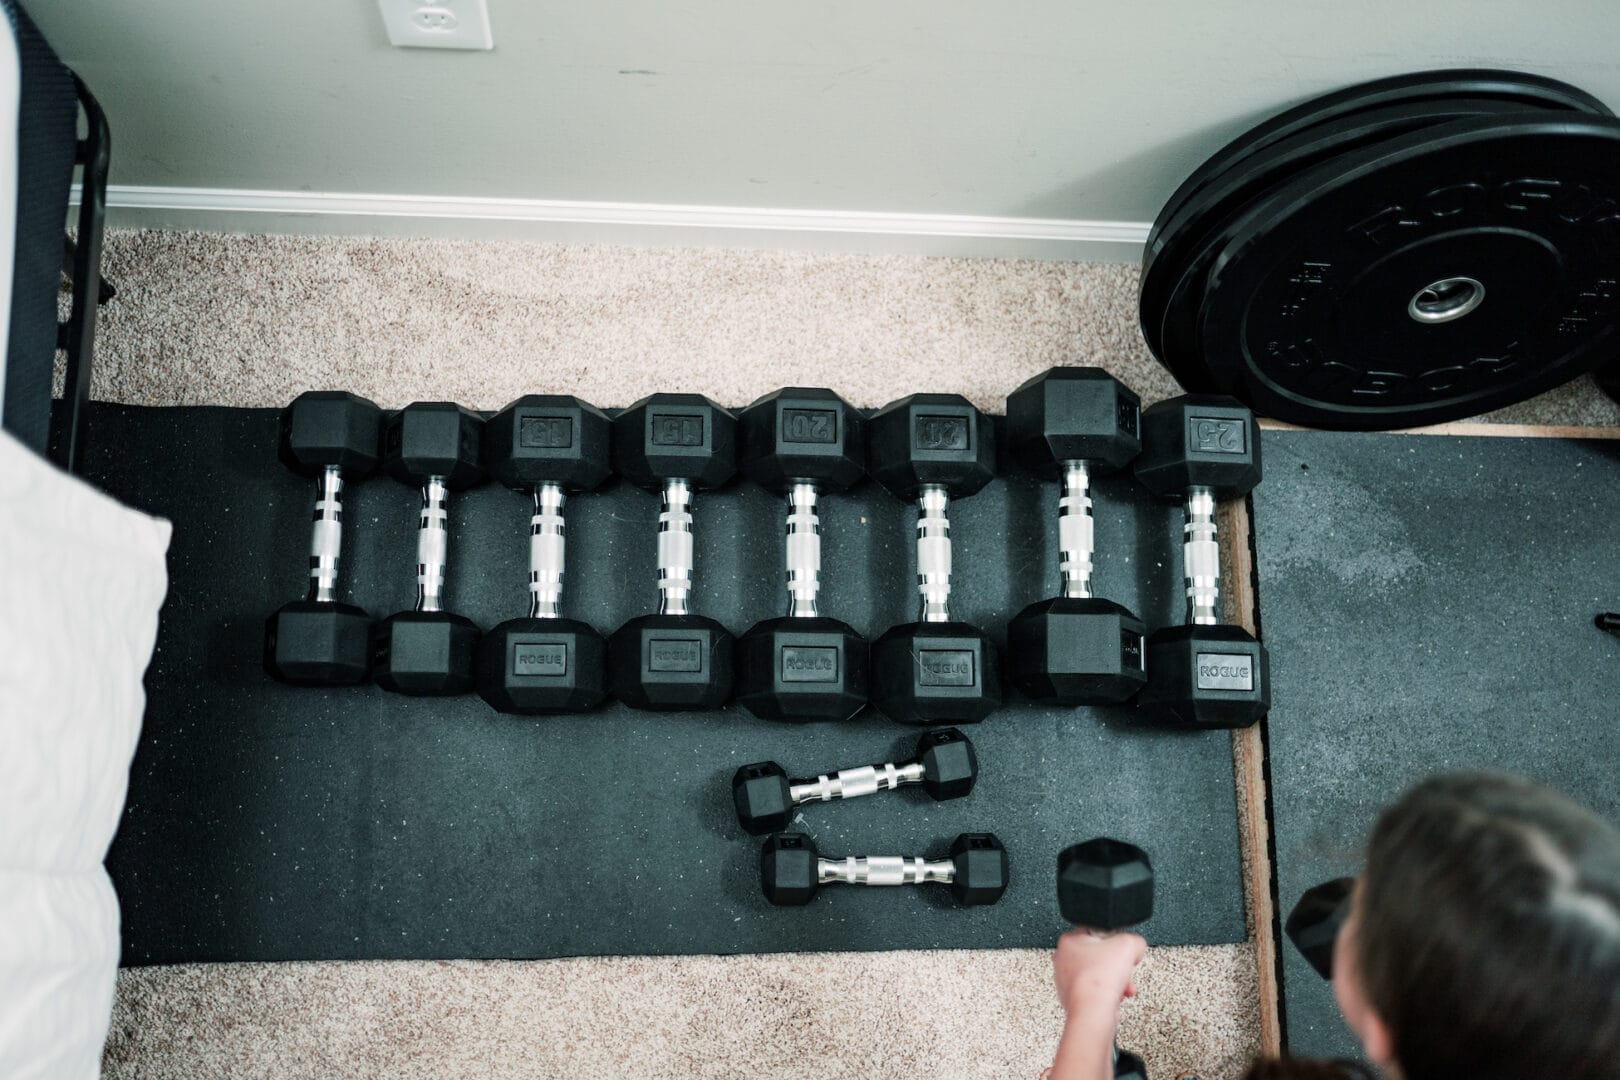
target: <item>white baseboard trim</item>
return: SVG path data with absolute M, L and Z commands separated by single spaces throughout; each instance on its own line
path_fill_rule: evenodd
M 1150 227 L 1144 223 L 978 216 L 669 205 L 502 198 L 470 198 L 114 185 L 109 190 L 109 224 L 119 227 L 262 233 L 401 236 L 663 246 L 732 247 L 947 256 L 1126 262 L 1138 261 Z

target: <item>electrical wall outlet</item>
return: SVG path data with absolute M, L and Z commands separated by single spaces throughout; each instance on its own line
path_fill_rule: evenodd
M 390 43 L 397 47 L 415 47 L 484 50 L 494 48 L 486 0 L 378 0 Z

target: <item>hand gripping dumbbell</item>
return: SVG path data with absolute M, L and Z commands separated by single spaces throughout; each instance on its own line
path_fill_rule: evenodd
M 473 685 L 473 664 L 480 631 L 469 618 L 443 610 L 443 594 L 448 551 L 448 493 L 463 490 L 484 480 L 479 453 L 484 420 L 471 411 L 449 402 L 416 402 L 389 416 L 383 431 L 384 471 L 402 483 L 420 488 L 421 500 L 417 547 L 417 596 L 414 610 L 395 613 L 378 625 L 374 638 L 373 666 L 375 682 L 385 690 L 412 695 L 445 695 L 462 693 Z
M 818 612 L 821 558 L 817 497 L 823 490 L 846 491 L 865 474 L 864 416 L 828 389 L 787 388 L 766 396 L 749 406 L 739 417 L 740 469 L 755 483 L 787 498 L 786 545 L 787 616 L 759 621 L 736 641 L 737 701 L 760 718 L 779 720 L 842 720 L 852 717 L 867 705 L 869 658 L 867 641 L 851 627 Z
M 1334 955 L 1339 934 L 1350 913 L 1354 882 L 1354 878 L 1339 878 L 1318 885 L 1306 891 L 1291 911 L 1284 924 L 1285 932 L 1302 956 L 1323 979 L 1332 980 Z
M 992 904 L 1001 898 L 1009 882 L 1007 853 L 998 838 L 989 833 L 960 834 L 952 843 L 948 858 L 940 860 L 900 856 L 821 858 L 811 838 L 799 833 L 780 833 L 767 840 L 762 849 L 761 878 L 764 895 L 774 906 L 801 906 L 809 903 L 819 885 L 835 883 L 873 885 L 949 884 L 957 905 L 965 907 Z
M 809 802 L 847 799 L 919 783 L 936 802 L 967 796 L 976 782 L 978 767 L 974 746 L 963 733 L 953 727 L 925 731 L 918 740 L 916 758 L 910 762 L 845 769 L 811 779 L 790 779 L 783 767 L 773 761 L 745 765 L 735 772 L 731 786 L 739 822 L 748 833 L 762 835 L 787 829 L 794 808 Z
M 362 608 L 336 599 L 342 535 L 342 488 L 369 475 L 377 467 L 381 412 L 373 402 L 345 392 L 313 391 L 300 394 L 280 415 L 280 458 L 294 472 L 318 480 L 309 557 L 309 590 L 306 598 L 285 605 L 267 619 L 263 666 L 271 676 L 296 685 L 345 685 L 361 682 L 369 674 L 371 658 L 371 618 Z
M 655 394 L 631 406 L 612 421 L 613 456 L 620 475 L 635 485 L 663 494 L 658 537 L 659 613 L 633 618 L 609 639 L 609 679 L 615 696 L 626 705 L 643 710 L 691 710 L 717 708 L 727 701 L 733 682 L 733 637 L 717 621 L 688 612 L 694 563 L 691 503 L 694 490 L 716 488 L 730 480 L 735 472 L 736 421 L 732 413 L 696 394 Z
M 1007 411 L 1010 445 L 1022 466 L 1043 479 L 1060 481 L 1059 530 L 1062 595 L 1027 605 L 1008 625 L 1008 649 L 1011 680 L 1029 697 L 1069 705 L 1122 703 L 1136 694 L 1147 680 L 1143 662 L 1144 623 L 1122 605 L 1091 594 L 1094 535 L 1090 493 L 1091 476 L 1124 468 L 1139 453 L 1140 398 L 1111 375 L 1098 368 L 1058 367 L 1028 380 L 1007 398 Z
M 900 499 L 917 501 L 917 577 L 921 603 L 921 620 L 892 627 L 871 645 L 873 703 L 890 718 L 911 723 L 979 722 L 1001 704 L 999 654 L 993 641 L 980 629 L 951 619 L 948 608 L 952 558 L 947 511 L 950 499 L 972 496 L 986 485 L 995 473 L 994 437 L 990 420 L 959 395 L 916 394 L 891 404 L 868 419 L 868 459 L 870 476 Z
M 1146 644 L 1147 683 L 1136 702 L 1147 716 L 1170 723 L 1203 728 L 1238 728 L 1257 722 L 1269 708 L 1269 660 L 1265 648 L 1243 628 L 1221 623 L 1220 560 L 1216 518 L 1216 499 L 1243 497 L 1259 483 L 1262 474 L 1259 430 L 1251 411 L 1230 397 L 1185 396 L 1158 403 L 1142 412 L 1142 450 L 1135 467 L 1138 480 L 1159 499 L 1184 503 L 1185 521 L 1183 554 L 1188 610 L 1187 625 L 1154 630 Z
M 586 711 L 605 698 L 606 641 L 589 624 L 561 617 L 560 607 L 565 566 L 565 501 L 569 494 L 596 489 L 610 476 L 610 420 L 599 410 L 575 397 L 531 395 L 516 400 L 487 422 L 484 435 L 484 460 L 491 477 L 533 499 L 529 531 L 529 615 L 499 623 L 484 636 L 477 658 L 477 692 L 493 708 L 504 713 L 532 715 Z
M 1058 856 L 1057 888 L 1060 911 L 1064 920 L 1100 936 L 1144 922 L 1152 916 L 1154 878 L 1150 861 L 1143 850 L 1129 843 L 1105 838 L 1098 838 L 1065 848 Z M 1146 1080 L 1145 1065 L 1136 1054 L 1114 1048 L 1113 1075 L 1117 1080 Z

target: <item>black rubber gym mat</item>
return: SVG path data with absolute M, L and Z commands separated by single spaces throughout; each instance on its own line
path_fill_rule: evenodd
M 313 487 L 277 463 L 274 410 L 92 406 L 85 474 L 127 502 L 175 521 L 169 588 L 125 817 L 107 862 L 123 906 L 124 963 L 352 958 L 515 958 L 581 955 L 1050 946 L 1061 927 L 1055 900 L 1055 855 L 1063 845 L 1106 832 L 1148 848 L 1160 875 L 1151 939 L 1164 944 L 1242 941 L 1244 929 L 1230 739 L 1226 732 L 1182 733 L 1140 727 L 1125 710 L 1051 710 L 1016 701 L 969 732 L 980 752 L 981 780 L 969 798 L 938 804 L 912 790 L 805 808 L 800 824 L 828 855 L 940 854 L 959 831 L 994 830 L 1010 849 L 1012 887 L 995 907 L 953 909 L 946 889 L 829 887 L 805 909 L 773 909 L 758 890 L 759 845 L 736 825 L 728 784 L 737 765 L 773 758 L 797 775 L 909 757 L 918 732 L 870 712 L 848 724 L 793 726 L 766 723 L 735 707 L 707 714 L 647 715 L 613 705 L 588 716 L 528 719 L 497 715 L 478 698 L 408 699 L 375 688 L 295 689 L 272 682 L 259 668 L 264 617 L 304 589 Z M 1000 633 L 1009 615 L 1056 587 L 1055 486 L 1008 478 L 951 507 L 956 569 L 953 613 Z M 914 616 L 914 511 L 869 484 L 822 502 L 825 608 L 869 635 Z M 656 496 L 620 484 L 570 500 L 566 613 L 607 630 L 655 605 Z M 784 609 L 780 501 L 746 484 L 696 497 L 697 610 L 739 631 Z M 1181 618 L 1180 511 L 1151 505 L 1135 483 L 1109 477 L 1097 483 L 1098 588 L 1156 624 Z M 448 605 L 485 626 L 526 611 L 528 499 L 488 485 L 452 498 Z M 377 618 L 412 604 L 418 492 L 380 476 L 346 490 L 342 583 Z
M 1620 791 L 1613 782 L 1620 751 L 1620 640 L 1593 627 L 1595 613 L 1620 608 L 1620 561 L 1615 558 L 1614 526 L 1620 507 L 1620 441 L 1267 431 L 1264 436 L 1267 477 L 1254 496 L 1261 628 L 1272 652 L 1273 704 L 1268 727 L 1280 915 L 1313 883 L 1358 871 L 1361 845 L 1379 810 L 1417 779 L 1435 772 L 1477 768 L 1511 771 L 1557 787 L 1611 818 L 1620 819 Z M 1333 1003 L 1331 988 L 1284 942 L 1285 1035 L 1295 1054 L 1352 1055 L 1356 1048 Z

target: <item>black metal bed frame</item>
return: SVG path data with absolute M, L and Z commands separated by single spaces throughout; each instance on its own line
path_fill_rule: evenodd
M 68 320 L 58 326 L 57 347 L 66 353 L 63 405 L 55 418 L 54 458 L 68 472 L 78 472 L 83 454 L 83 416 L 91 382 L 97 307 L 115 294 L 115 288 L 101 277 L 102 245 L 106 211 L 110 134 L 102 108 L 77 74 L 73 78 L 77 98 L 86 120 L 86 136 L 77 141 L 75 159 L 81 168 L 80 199 L 77 223 L 77 241 L 65 238 L 64 269 L 71 283 L 71 303 Z

